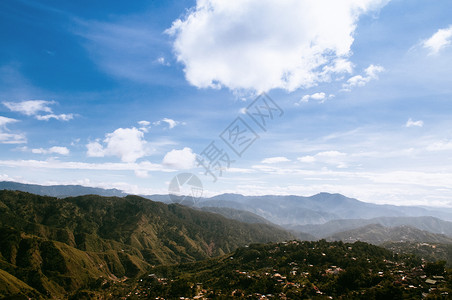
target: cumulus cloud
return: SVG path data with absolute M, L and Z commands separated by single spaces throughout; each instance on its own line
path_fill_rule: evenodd
M 298 105 L 303 102 L 309 102 L 310 99 L 315 100 L 320 102 L 318 103 L 322 103 L 326 101 L 326 100 L 334 97 L 334 95 L 332 94 L 327 95 L 323 92 L 319 92 L 309 95 L 305 95 L 301 98 L 299 102 L 296 103 L 296 105 Z
M 261 161 L 261 163 L 267 164 L 271 164 L 283 162 L 289 162 L 290 160 L 285 157 L 269 157 L 271 158 L 266 158 Z
M 21 134 L 13 133 L 9 132 L 11 131 L 7 128 L 7 124 L 18 122 L 18 120 L 11 118 L 0 116 L 0 143 L 5 144 L 16 144 L 25 143 L 26 141 L 25 135 Z
M 64 147 L 56 146 L 54 146 L 48 149 L 40 148 L 38 148 L 32 149 L 31 152 L 37 154 L 53 154 L 68 155 L 70 152 L 68 148 Z
M 354 33 L 360 16 L 371 11 L 376 11 L 383 7 L 390 0 L 348 0 L 344 1 L 328 0 L 309 1 L 291 0 L 280 1 L 262 0 L 231 1 L 227 0 L 198 0 L 196 6 L 183 18 L 175 20 L 172 25 L 166 32 L 174 37 L 173 47 L 178 61 L 184 64 L 185 77 L 192 85 L 202 88 L 218 88 L 224 86 L 233 90 L 248 89 L 260 92 L 276 88 L 281 88 L 292 91 L 300 87 L 308 87 L 324 81 L 329 81 L 332 75 L 351 72 L 351 64 L 349 60 Z
M 47 121 L 53 118 L 54 119 L 62 121 L 68 121 L 74 118 L 73 114 L 54 114 L 50 106 L 57 103 L 55 101 L 37 100 L 26 100 L 28 101 L 14 102 L 2 102 L 7 108 L 14 112 L 17 112 L 29 116 L 33 116 L 39 120 Z M 41 114 L 46 113 L 48 114 Z
M 414 121 L 413 122 L 412 118 L 409 118 L 405 125 L 405 126 L 409 128 L 410 127 L 423 127 L 424 123 L 422 120 Z
M 192 149 L 186 147 L 181 150 L 178 150 L 174 149 L 169 152 L 165 155 L 163 159 L 162 164 L 172 168 L 179 169 L 189 169 L 193 167 L 194 167 L 195 162 L 196 158 L 196 154 L 194 153 L 193 153 Z
M 94 141 L 96 142 L 91 142 L 86 145 L 87 149 L 87 156 L 90 157 L 103 157 L 105 156 L 105 152 L 103 146 L 98 142 L 100 141 Z
M 135 127 L 130 128 L 117 128 L 114 132 L 106 134 L 106 138 L 103 140 L 104 146 L 98 141 L 91 142 L 86 145 L 87 149 L 87 156 L 92 157 L 117 156 L 124 162 L 134 162 L 138 159 L 147 155 L 147 143 L 144 139 L 144 133 Z
M 430 55 L 439 53 L 442 49 L 452 44 L 452 25 L 447 28 L 441 29 L 440 29 L 434 34 L 429 38 L 425 40 L 422 42 L 422 46 L 428 50 Z
M 378 79 L 378 74 L 384 71 L 384 68 L 381 66 L 372 64 L 364 70 L 364 75 L 357 75 L 350 78 L 349 78 L 345 84 L 343 84 L 343 90 L 346 91 L 351 91 L 352 88 L 357 86 L 360 87 L 365 85 L 372 80 L 377 79 Z

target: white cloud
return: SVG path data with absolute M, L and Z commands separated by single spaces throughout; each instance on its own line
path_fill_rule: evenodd
M 18 122 L 18 120 L 11 118 L 0 116 L 0 143 L 5 144 L 15 144 L 26 143 L 26 140 L 25 135 L 21 134 L 14 133 L 10 133 L 9 129 L 7 128 L 7 124 Z
M 409 128 L 410 127 L 423 127 L 424 123 L 422 120 L 414 121 L 410 118 L 409 118 L 405 125 L 405 126 Z
M 138 124 L 142 126 L 149 126 L 151 123 L 149 121 L 143 120 L 141 121 L 139 121 Z
M 44 112 L 51 113 L 53 112 L 49 106 L 56 103 L 54 101 L 38 100 L 26 100 L 28 101 L 16 102 L 3 102 L 3 103 L 6 107 L 12 111 L 17 112 L 24 114 L 28 116 L 33 116 L 40 112 Z
M 64 147 L 56 146 L 52 146 L 54 147 L 49 148 L 49 152 L 52 153 L 60 154 L 61 155 L 68 155 L 70 151 L 69 150 L 68 148 Z
M 175 37 L 173 45 L 178 61 L 185 65 L 185 77 L 192 85 L 202 88 L 217 88 L 225 86 L 232 90 L 245 89 L 260 91 L 267 91 L 274 88 L 281 88 L 291 91 L 301 87 L 308 87 L 323 81 L 329 81 L 332 75 L 351 72 L 351 64 L 348 59 L 351 55 L 351 46 L 354 40 L 353 36 L 360 16 L 370 11 L 380 10 L 389 0 L 348 0 L 344 1 L 328 0 L 309 1 L 291 0 L 280 1 L 262 0 L 231 1 L 227 0 L 198 0 L 196 6 L 183 18 L 174 21 L 167 33 Z
M 74 114 L 54 114 L 50 106 L 57 103 L 55 101 L 37 100 L 26 100 L 28 101 L 14 102 L 2 102 L 7 108 L 14 112 L 18 112 L 24 114 L 28 116 L 34 116 L 36 119 L 46 121 L 53 118 L 54 119 L 62 121 L 68 121 L 74 118 Z M 42 112 L 46 113 L 48 114 L 38 114 Z
M 0 127 L 4 127 L 3 128 L 9 123 L 13 123 L 18 122 L 18 120 L 11 118 L 0 116 Z
M 62 121 L 68 121 L 74 118 L 73 114 L 61 114 L 57 115 L 53 114 L 48 114 L 46 115 L 36 115 L 36 119 L 40 120 L 47 121 L 53 118 L 54 119 Z
M 87 156 L 90 157 L 104 157 L 105 155 L 105 151 L 102 145 L 97 141 L 93 142 L 91 142 L 86 145 L 87 149 Z
M 31 150 L 32 153 L 39 154 L 53 154 L 68 155 L 70 152 L 68 148 L 64 147 L 56 146 L 54 146 L 48 149 L 38 148 L 36 148 Z
M 141 121 L 138 122 L 138 123 L 141 127 L 140 126 L 139 130 L 146 133 L 149 131 L 150 125 L 151 123 L 149 121 L 143 120 Z
M 164 119 L 154 122 L 153 121 L 153 125 L 157 126 L 162 124 L 162 122 L 167 124 L 170 129 L 171 129 L 179 125 L 185 125 L 185 123 L 183 122 L 176 121 L 172 119 L 168 118 L 162 118 Z
M 342 157 L 346 155 L 347 154 L 337 151 L 323 151 L 325 152 L 320 152 L 316 154 L 316 157 L 324 157 L 331 158 Z
M 305 156 L 297 158 L 300 162 L 305 163 L 312 163 L 316 161 L 316 158 L 313 156 L 308 156 L 310 155 L 306 156 Z
M 339 59 L 334 60 L 334 62 L 330 65 L 324 67 L 324 74 L 326 75 L 333 74 L 338 73 L 336 74 L 347 73 L 352 73 L 353 69 L 353 64 L 349 61 L 348 60 L 343 58 L 339 58 Z
M 146 155 L 146 142 L 144 139 L 144 134 L 140 131 L 134 127 L 132 128 L 119 128 L 112 133 L 107 134 L 106 139 L 103 141 L 107 143 L 107 146 L 105 150 L 107 155 L 111 155 L 120 157 L 123 162 L 134 162 L 138 159 Z
M 311 95 L 304 95 L 301 100 L 301 102 L 307 102 L 310 100 L 308 99 L 320 100 L 324 100 L 326 96 L 326 94 L 322 92 L 318 93 L 315 93 Z
M 433 143 L 427 147 L 427 150 L 432 151 L 439 151 L 452 150 L 452 140 L 447 141 L 446 139 L 445 141 L 441 141 Z
M 290 160 L 285 157 L 269 157 L 271 158 L 266 158 L 261 161 L 261 163 L 267 164 L 271 164 L 283 162 L 289 162 Z
M 140 178 L 146 178 L 150 175 L 149 174 L 147 170 L 143 170 L 137 169 L 135 170 L 134 171 L 135 175 Z
M 385 70 L 382 66 L 376 65 L 371 64 L 368 68 L 365 69 L 365 73 L 369 79 L 378 79 L 378 74 L 384 71 Z
M 12 168 L 17 167 L 32 168 L 55 169 L 60 170 L 64 169 L 75 170 L 94 170 L 117 171 L 134 171 L 138 170 L 151 172 L 151 171 L 174 172 L 174 170 L 166 168 L 159 164 L 155 164 L 148 161 L 143 161 L 139 163 L 95 163 L 73 162 L 64 162 L 56 160 L 44 160 L 46 161 L 38 160 L 0 160 L 0 166 L 3 166 Z
M 384 68 L 381 66 L 372 64 L 364 70 L 365 75 L 357 75 L 352 77 L 348 79 L 346 83 L 343 84 L 343 90 L 346 91 L 351 91 L 351 88 L 356 87 L 356 86 L 361 87 L 365 85 L 372 80 L 378 79 L 378 73 L 384 72 Z
M 309 102 L 310 99 L 318 101 L 321 103 L 325 102 L 326 100 L 334 97 L 334 95 L 332 94 L 327 95 L 323 92 L 319 92 L 309 95 L 305 95 L 301 98 L 299 102 L 296 103 L 296 105 L 298 105 L 303 102 Z
M 162 162 L 163 164 L 172 168 L 181 169 L 189 169 L 193 167 L 196 159 L 196 155 L 197 154 L 193 153 L 192 149 L 186 147 L 181 150 L 178 150 L 174 149 L 167 153 L 164 157 Z
M 441 29 L 440 29 L 428 39 L 427 39 L 422 42 L 422 46 L 427 49 L 428 49 L 430 53 L 429 52 L 430 55 L 439 53 L 439 51 L 448 46 L 451 45 L 452 41 L 452 25 L 447 28 Z
M 25 135 L 21 134 L 8 133 L 2 132 L 0 129 L 0 143 L 7 144 L 17 144 L 26 143 L 26 139 Z
M 157 58 L 156 62 L 162 65 L 166 66 L 170 66 L 170 63 L 166 61 L 167 60 L 163 57 L 158 57 L 160 58 Z
M 347 156 L 346 153 L 341 152 L 337 151 L 322 151 L 324 152 L 319 152 L 313 156 L 309 155 L 297 158 L 297 160 L 303 163 L 312 163 L 316 162 L 325 164 L 334 165 L 338 168 L 346 168 L 347 164 L 344 162 L 344 158 Z
M 174 128 L 175 126 L 179 124 L 180 123 L 176 121 L 168 118 L 164 118 L 163 120 L 162 118 L 162 121 L 167 123 L 168 124 L 170 129 Z
M 112 133 L 108 133 L 103 141 L 106 145 L 104 146 L 97 141 L 86 144 L 87 150 L 87 156 L 92 157 L 117 156 L 124 162 L 134 162 L 138 159 L 147 155 L 147 143 L 144 139 L 144 133 L 133 126 L 132 128 L 118 128 Z

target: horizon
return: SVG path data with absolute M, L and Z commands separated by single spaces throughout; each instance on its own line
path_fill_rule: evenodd
M 311 3 L 293 0 L 282 3 L 255 0 L 242 2 L 188 0 L 182 1 L 114 3 L 105 0 L 94 3 L 63 3 L 51 0 L 23 0 L 0 2 L 0 154 L 0 181 L 42 185 L 74 185 L 119 190 L 135 195 L 169 194 L 172 180 L 182 173 L 195 174 L 202 183 L 202 193 L 213 196 L 230 193 L 242 195 L 315 195 L 321 193 L 340 194 L 367 203 L 411 206 L 452 207 L 452 16 L 452 2 L 446 1 L 355 0 L 339 3 L 333 0 Z
M 319 193 L 307 195 L 287 194 L 271 194 L 253 195 L 245 194 L 231 193 L 213 194 L 205 196 L 203 195 L 196 199 L 210 199 L 216 197 L 224 195 L 232 195 L 248 197 L 275 197 L 273 196 L 282 197 L 295 197 L 310 198 L 319 195 L 323 194 L 334 195 L 338 195 L 344 197 L 348 199 L 355 200 L 359 202 L 372 204 L 384 206 L 385 205 L 392 205 L 400 207 L 409 207 L 432 208 L 434 209 L 439 208 L 452 208 L 452 206 L 442 206 L 410 205 L 400 205 L 388 203 L 378 203 L 368 202 L 339 193 L 319 192 Z M 61 185 L 44 185 L 25 183 L 10 181 L 0 181 L 0 183 L 5 182 L 15 183 L 19 184 L 28 185 L 35 185 L 45 187 L 53 187 L 57 186 L 70 187 L 77 187 L 98 189 L 111 190 L 115 190 L 124 193 L 125 195 L 124 197 L 129 195 L 134 196 L 144 197 L 161 196 L 167 196 L 171 199 L 171 196 L 182 197 L 192 196 L 188 194 L 173 194 L 169 193 L 159 194 L 142 194 L 128 193 L 125 191 L 120 189 L 114 188 L 105 189 L 101 187 L 80 185 L 63 184 Z M 159 200 L 148 199 L 153 201 L 157 201 Z M 196 200 L 196 203 L 200 201 Z

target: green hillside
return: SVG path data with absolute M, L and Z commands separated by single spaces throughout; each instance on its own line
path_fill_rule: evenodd
M 361 242 L 350 243 L 321 241 L 309 242 L 292 241 L 287 243 L 255 244 L 237 250 L 229 255 L 199 262 L 182 264 L 171 266 L 159 266 L 152 269 L 151 273 L 135 281 L 130 281 L 125 285 L 114 287 L 117 295 L 133 295 L 131 299 L 154 299 L 159 296 L 168 299 L 178 299 L 184 297 L 203 299 L 209 298 L 216 299 L 364 299 L 446 299 L 452 292 L 452 276 L 444 268 L 444 262 L 436 262 L 426 263 L 413 256 L 399 255 L 380 247 Z
M 61 199 L 14 191 L 0 191 L 0 247 L 1 291 L 10 295 L 17 293 L 11 286 L 24 286 L 10 282 L 23 282 L 44 297 L 53 297 L 62 298 L 81 290 L 96 290 L 111 283 L 138 276 L 156 265 L 195 261 L 228 253 L 243 245 L 258 242 L 281 241 L 293 238 L 290 234 L 273 226 L 264 224 L 247 224 L 225 218 L 216 214 L 194 210 L 180 205 L 167 205 L 135 196 L 119 197 L 104 197 L 92 195 Z M 19 290 L 28 291 L 25 286 Z

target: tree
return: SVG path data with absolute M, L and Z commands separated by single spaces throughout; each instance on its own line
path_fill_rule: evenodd
M 443 275 L 445 270 L 446 261 L 439 261 L 432 263 L 428 263 L 425 265 L 423 269 L 427 276 L 439 275 Z

